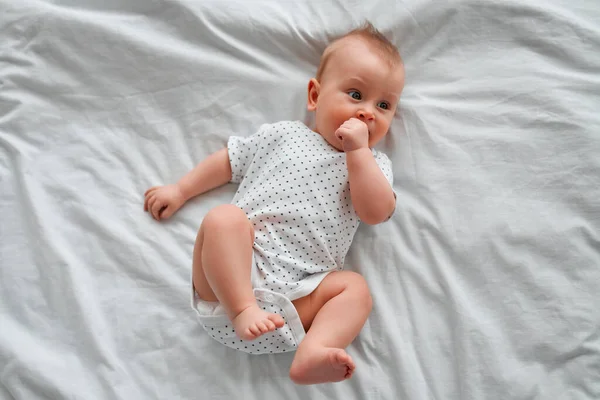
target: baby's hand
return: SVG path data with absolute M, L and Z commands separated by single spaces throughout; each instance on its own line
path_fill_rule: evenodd
M 184 197 L 178 185 L 168 185 L 164 186 L 152 187 L 145 192 L 144 210 L 149 212 L 155 220 L 166 219 L 173 215 L 185 202 Z
M 355 150 L 362 148 L 368 148 L 369 131 L 367 125 L 362 121 L 353 117 L 344 122 L 335 132 L 335 136 L 342 140 L 342 144 L 344 152 Z

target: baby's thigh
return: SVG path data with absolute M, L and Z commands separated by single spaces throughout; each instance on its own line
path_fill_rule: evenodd
M 305 331 L 308 331 L 314 319 L 321 308 L 329 301 L 345 291 L 352 291 L 355 295 L 363 297 L 370 303 L 372 301 L 366 281 L 360 274 L 350 271 L 335 271 L 328 274 L 314 291 L 306 296 L 292 301 L 301 319 Z

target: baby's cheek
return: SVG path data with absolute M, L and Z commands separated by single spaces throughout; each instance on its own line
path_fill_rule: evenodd
M 340 127 L 343 122 L 341 123 L 340 124 L 338 120 L 332 120 L 330 123 L 329 130 L 334 137 L 335 135 L 335 133 L 339 127 Z
M 386 130 L 377 130 L 377 132 L 372 133 L 369 138 L 369 147 L 372 147 L 377 143 L 385 136 Z
M 331 116 L 332 123 L 333 121 L 337 126 L 338 127 L 342 124 L 352 116 L 349 112 L 342 107 L 339 107 L 335 109 Z
M 348 121 L 348 117 L 347 119 L 345 115 L 342 115 L 337 118 L 336 119 L 334 125 L 336 130 L 342 125 L 346 122 Z

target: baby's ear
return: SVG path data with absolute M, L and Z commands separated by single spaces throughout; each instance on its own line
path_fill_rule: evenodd
M 307 110 L 310 111 L 315 111 L 316 109 L 318 97 L 319 96 L 320 86 L 319 82 L 314 78 L 311 78 L 308 84 L 308 89 Z

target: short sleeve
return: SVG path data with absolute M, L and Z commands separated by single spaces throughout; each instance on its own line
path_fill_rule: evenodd
M 255 155 L 260 147 L 261 142 L 264 141 L 266 129 L 266 125 L 262 125 L 256 133 L 248 137 L 233 136 L 229 137 L 227 145 L 232 174 L 231 182 L 236 183 L 240 183 L 243 179 Z
M 393 185 L 393 178 L 392 165 L 391 161 L 385 154 L 377 151 L 374 155 L 376 161 L 381 170 L 392 187 Z M 396 208 L 395 206 L 392 212 L 384 222 L 389 220 L 395 212 Z M 395 201 L 397 198 L 397 194 L 393 191 Z
M 380 152 L 375 152 L 374 156 L 377 163 L 384 175 L 387 179 L 391 186 L 393 184 L 393 179 L 392 164 L 390 160 L 384 153 Z

